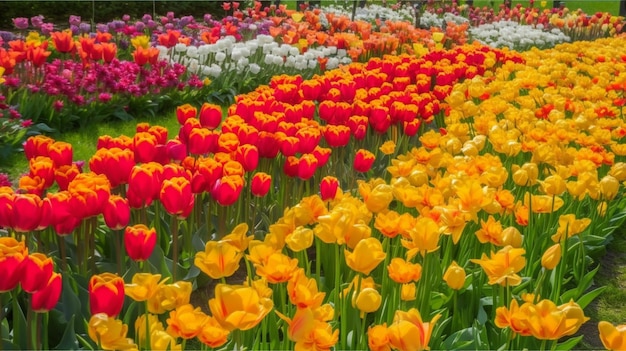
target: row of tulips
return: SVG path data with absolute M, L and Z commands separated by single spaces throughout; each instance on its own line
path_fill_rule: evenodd
M 554 50 L 515 54 L 474 45 L 430 53 L 419 59 L 408 56 L 377 58 L 308 80 L 283 76 L 249 94 L 240 96 L 223 121 L 220 107 L 205 104 L 200 110 L 182 105 L 176 113 L 182 127 L 176 138 L 168 140 L 166 129 L 140 124 L 134 137 L 100 137 L 98 153 L 88 162 L 92 173 L 83 173 L 72 158 L 71 145 L 44 137 L 30 138 L 25 147 L 31 174 L 20 179 L 20 190 L 3 188 L 0 197 L 0 225 L 33 251 L 58 252 L 63 279 L 62 312 L 51 324 L 75 327 L 77 336 L 62 339 L 108 349 L 182 347 L 195 337 L 202 347 L 245 346 L 266 349 L 392 348 L 401 350 L 475 348 L 573 348 L 581 337 L 569 339 L 587 319 L 582 311 L 603 289 L 589 290 L 595 271 L 588 268 L 613 227 L 621 223 L 621 184 L 624 180 L 623 119 L 623 38 L 592 43 L 563 45 Z M 220 280 L 206 310 L 189 304 L 190 289 L 205 285 L 209 279 Z M 605 322 L 600 328 L 606 347 L 617 348 L 619 341 Z M 248 273 L 243 285 L 228 285 L 225 280 L 240 268 Z M 19 261 L 13 250 L 3 250 L 0 262 L 5 265 Z M 434 120 L 440 132 L 422 130 L 416 138 L 420 124 Z M 18 311 L 20 288 L 14 285 L 9 297 Z M 89 296 L 90 310 L 78 301 L 69 296 Z M 20 313 L 13 313 L 12 329 L 21 327 Z M 87 325 L 73 321 L 72 315 L 91 317 Z M 362 148 L 365 144 L 381 148 L 375 154 Z M 31 328 L 33 347 L 38 347 L 35 329 Z

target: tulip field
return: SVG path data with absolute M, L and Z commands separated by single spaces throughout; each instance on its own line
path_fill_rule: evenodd
M 470 350 L 568 350 L 582 348 L 582 326 L 590 320 L 588 307 L 606 291 L 595 280 L 602 258 L 626 218 L 626 36 L 622 33 L 624 18 L 601 12 L 592 14 L 531 0 L 524 5 L 475 7 L 448 1 L 426 1 L 418 8 L 392 1 L 355 8 L 343 1 L 269 6 L 257 1 L 225 2 L 217 14 L 127 16 L 97 25 L 71 15 L 68 23 L 48 23 L 44 16 L 13 18 L 14 28 L 0 32 L 0 350 Z M 86 145 L 68 143 L 64 137 L 107 122 L 132 124 L 135 133 L 93 136 L 94 152 L 77 160 Z M 626 323 L 598 321 L 598 344 L 609 350 L 626 350 Z

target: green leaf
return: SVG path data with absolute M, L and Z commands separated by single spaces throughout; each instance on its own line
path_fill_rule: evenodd
M 481 340 L 480 331 L 473 327 L 460 330 L 452 334 L 447 338 L 443 341 L 442 349 L 449 350 L 483 350 L 488 349 L 487 345 Z
M 134 119 L 134 117 L 122 109 L 119 109 L 113 112 L 113 116 L 120 120 L 125 121 L 130 121 Z
M 577 300 L 577 302 L 583 310 L 586 307 L 604 291 L 607 287 L 608 286 L 602 286 L 587 293 Z
M 58 345 L 53 349 L 58 350 L 73 350 L 77 349 L 79 345 L 76 336 L 74 329 L 74 320 L 76 316 L 73 315 L 64 331 L 63 336 L 61 340 Z
M 560 350 L 570 350 L 575 346 L 583 339 L 583 334 L 579 336 L 575 337 L 568 340 L 562 343 L 558 344 L 557 349 Z
M 3 339 L 1 340 L 2 346 L 2 350 L 20 350 L 20 348 L 9 340 L 5 339 Z

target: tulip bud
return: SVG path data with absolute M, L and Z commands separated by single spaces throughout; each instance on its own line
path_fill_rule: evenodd
M 124 235 L 124 243 L 128 256 L 135 261 L 145 261 L 150 257 L 155 246 L 157 239 L 156 231 L 154 228 L 148 229 L 144 224 L 137 224 L 137 225 L 126 227 Z
M 619 181 L 615 177 L 608 175 L 601 179 L 599 183 L 599 187 L 600 193 L 602 197 L 602 200 L 609 201 L 614 199 L 619 191 L 620 185 Z
M 371 313 L 377 311 L 380 306 L 382 302 L 382 298 L 380 294 L 376 289 L 372 288 L 363 288 L 357 295 L 356 291 L 353 295 L 353 306 L 357 308 L 362 313 Z
M 271 186 L 271 182 L 272 180 L 271 176 L 267 174 L 262 172 L 258 172 L 252 177 L 251 184 L 251 191 L 254 196 L 260 197 L 264 197 L 268 193 Z
M 59 300 L 62 288 L 62 277 L 60 273 L 53 272 L 50 277 L 46 282 L 46 285 L 42 289 L 35 292 L 33 294 L 30 301 L 32 310 L 40 313 L 47 312 L 51 310 L 55 307 Z
M 548 248 L 543 255 L 541 259 L 541 264 L 545 269 L 550 270 L 554 269 L 559 263 L 561 259 L 561 255 L 562 251 L 560 243 L 557 243 Z
M 339 183 L 337 178 L 332 176 L 327 176 L 321 179 L 320 186 L 320 194 L 323 201 L 328 201 L 334 199 L 337 193 Z
M 125 295 L 124 280 L 118 275 L 110 273 L 105 273 L 92 276 L 88 284 L 90 311 L 92 315 L 103 313 L 110 317 L 118 316 L 121 311 L 124 303 Z
M 458 290 L 463 287 L 465 282 L 466 276 L 464 269 L 458 265 L 454 260 L 448 268 L 444 274 L 443 278 L 446 283 L 451 289 Z
M 370 170 L 375 160 L 374 154 L 367 150 L 363 149 L 359 149 L 356 154 L 354 161 L 354 168 L 356 171 L 364 173 Z

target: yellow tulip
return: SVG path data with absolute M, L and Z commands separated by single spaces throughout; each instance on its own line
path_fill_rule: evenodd
M 394 153 L 396 146 L 395 142 L 392 140 L 387 140 L 389 141 L 385 141 L 379 148 L 380 151 L 385 155 L 390 155 Z
M 416 284 L 414 283 L 408 283 L 406 284 L 402 284 L 401 289 L 400 299 L 403 301 L 414 301 L 416 298 Z
M 176 344 L 176 339 L 165 331 L 158 330 L 153 332 L 150 336 L 151 348 L 153 350 L 161 350 L 182 351 L 182 344 Z
M 307 249 L 312 246 L 314 237 L 314 233 L 312 229 L 301 226 L 297 226 L 290 234 L 285 237 L 285 243 L 290 250 L 294 252 L 299 252 Z
M 599 185 L 599 192 L 602 200 L 606 201 L 610 201 L 614 199 L 618 193 L 620 188 L 620 182 L 614 177 L 610 175 L 607 175 L 600 180 Z
M 509 245 L 515 248 L 518 248 L 522 246 L 523 238 L 521 232 L 515 227 L 511 226 L 506 228 L 502 232 L 502 245 L 507 246 Z
M 145 344 L 147 332 L 145 327 L 149 327 L 148 332 L 151 334 L 157 331 L 165 331 L 163 324 L 160 321 L 157 315 L 152 314 L 148 314 L 148 323 L 146 323 L 146 314 L 142 314 L 135 320 L 135 337 L 138 342 L 139 348 L 147 348 Z
M 534 213 L 552 213 L 559 210 L 564 204 L 564 200 L 560 197 L 556 196 L 544 195 L 532 195 L 529 193 L 525 193 L 524 198 L 524 204 L 528 206 L 532 211 Z
M 539 182 L 541 191 L 545 194 L 551 196 L 559 196 L 564 193 L 567 189 L 565 180 L 561 176 L 557 174 L 552 174 L 554 175 L 549 176 L 542 181 L 537 181 Z
M 521 284 L 521 277 L 515 273 L 519 272 L 525 265 L 526 261 L 523 256 L 525 253 L 525 249 L 521 248 L 514 248 L 510 246 L 506 246 L 497 252 L 492 252 L 489 258 L 483 253 L 481 259 L 470 259 L 471 262 L 479 264 L 483 268 L 489 279 L 488 283 L 491 285 L 496 284 L 514 286 Z
M 387 210 L 389 205 L 393 199 L 393 189 L 390 185 L 382 183 L 374 185 L 371 184 L 372 182 L 367 183 L 359 180 L 359 191 L 368 210 L 374 213 L 377 213 L 382 211 Z
M 231 276 L 239 267 L 240 260 L 243 256 L 243 252 L 238 249 L 235 245 L 231 244 L 231 241 L 215 241 L 211 240 L 206 243 L 204 251 L 197 252 L 193 263 L 203 272 L 214 279 L 219 279 Z
M 583 323 L 590 319 L 584 316 L 583 310 L 576 303 L 572 302 L 557 307 L 552 301 L 545 299 L 534 305 L 527 303 L 522 307 L 522 311 L 528 314 L 528 326 L 532 335 L 536 338 L 542 340 L 557 340 L 565 336 L 569 336 L 575 334 Z
M 420 314 L 417 309 L 413 308 L 408 311 L 397 310 L 395 314 L 393 323 L 388 328 L 388 332 L 390 343 L 392 347 L 401 351 L 410 350 L 428 350 L 431 334 L 434 325 L 442 315 L 438 314 L 429 322 L 423 322 Z
M 125 294 L 130 297 L 134 300 L 138 302 L 149 300 L 151 298 L 155 295 L 162 285 L 164 285 L 165 281 L 160 281 L 162 275 L 158 274 L 140 273 L 136 273 L 132 279 L 131 284 L 125 284 Z
M 316 279 L 307 277 L 304 269 L 300 268 L 296 270 L 287 284 L 287 290 L 291 303 L 295 305 L 299 308 L 304 308 L 309 307 L 316 308 L 321 306 L 326 293 L 319 292 Z
M 619 325 L 615 326 L 608 322 L 604 321 L 600 321 L 598 324 L 598 328 L 601 340 L 604 346 L 608 350 L 626 350 L 626 325 Z
M 297 343 L 305 340 L 310 337 L 310 334 L 315 327 L 316 323 L 313 310 L 309 307 L 305 308 L 298 308 L 293 318 L 290 318 L 277 311 L 274 312 L 288 324 L 287 335 L 289 339 Z
M 196 337 L 201 331 L 203 326 L 207 319 L 207 315 L 203 313 L 199 307 L 195 308 L 190 304 L 186 304 L 181 306 L 170 312 L 169 317 L 167 320 L 167 332 L 174 337 L 178 338 L 189 339 Z
M 480 220 L 481 228 L 475 233 L 480 243 L 491 243 L 497 246 L 502 246 L 503 240 L 503 229 L 500 221 L 495 220 L 493 216 L 490 215 L 486 221 Z
M 161 314 L 174 309 L 178 307 L 189 303 L 190 297 L 192 290 L 192 285 L 190 282 L 180 281 L 173 284 L 166 284 L 161 286 L 152 297 L 148 299 L 148 312 L 156 314 Z
M 235 329 L 246 330 L 254 328 L 273 308 L 273 303 L 271 299 L 267 298 L 261 298 L 255 288 L 237 285 L 218 284 L 215 289 L 215 297 L 209 300 L 209 307 L 213 317 L 218 321 L 221 326 L 230 331 Z
M 345 256 L 346 264 L 353 270 L 368 276 L 371 271 L 377 267 L 379 263 L 385 259 L 386 254 L 383 250 L 382 245 L 378 239 L 372 237 L 360 240 L 352 252 L 345 250 Z
M 550 238 L 556 243 L 566 238 L 568 238 L 578 234 L 585 230 L 589 225 L 591 223 L 591 219 L 587 218 L 577 219 L 575 214 L 568 214 L 559 216 L 559 226 L 557 229 L 557 233 Z
M 242 223 L 237 225 L 230 234 L 228 234 L 221 239 L 221 241 L 227 242 L 234 246 L 239 252 L 243 252 L 247 249 L 250 242 L 254 237 L 253 235 L 247 235 L 248 231 L 248 226 L 246 223 Z
M 427 253 L 435 251 L 439 248 L 438 244 L 440 236 L 440 227 L 431 217 L 419 217 L 416 222 L 414 228 L 409 231 L 410 240 L 401 239 L 401 244 L 408 249 L 407 255 L 407 259 L 411 259 L 419 252 L 423 257 Z
M 358 293 L 354 291 L 352 301 L 353 307 L 356 307 L 361 313 L 361 318 L 364 318 L 364 314 L 373 312 L 377 311 L 380 306 L 382 302 L 382 298 L 380 294 L 376 289 L 372 288 L 365 288 Z
M 464 269 L 455 262 L 457 261 L 451 261 L 453 262 L 449 265 L 444 274 L 443 279 L 450 288 L 454 290 L 460 290 L 464 286 L 466 278 L 466 274 Z
M 103 350 L 138 350 L 137 346 L 132 339 L 126 337 L 128 329 L 128 326 L 124 324 L 118 319 L 108 317 L 105 313 L 99 313 L 91 316 L 88 325 L 88 333 L 91 339 L 98 344 L 98 347 Z
M 541 260 L 541 264 L 545 269 L 550 270 L 554 269 L 559 263 L 561 259 L 561 243 L 556 243 L 547 249 L 542 256 Z
M 269 256 L 266 264 L 255 264 L 256 273 L 260 276 L 266 279 L 270 283 L 276 284 L 288 281 L 292 276 L 298 267 L 298 260 L 290 257 L 278 252 L 276 252 Z

